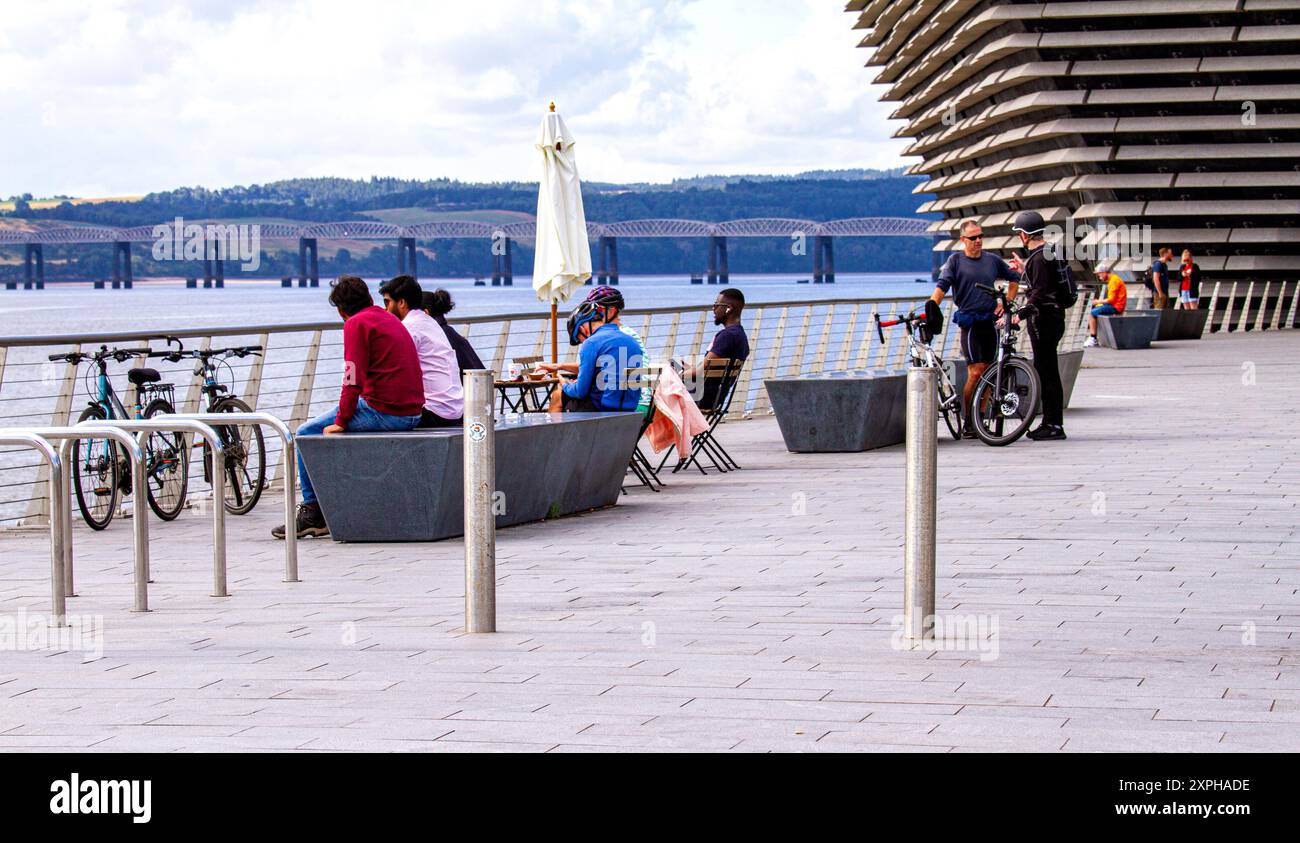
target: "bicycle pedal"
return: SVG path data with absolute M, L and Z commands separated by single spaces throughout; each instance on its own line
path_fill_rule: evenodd
M 112 491 L 111 487 L 105 486 L 96 486 L 93 491 L 93 494 L 98 497 L 107 497 L 111 495 Z

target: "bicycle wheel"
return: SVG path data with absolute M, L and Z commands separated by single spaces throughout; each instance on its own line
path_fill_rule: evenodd
M 225 494 L 226 511 L 233 515 L 245 515 L 255 507 L 259 500 L 265 484 L 266 455 L 263 435 L 260 426 L 227 425 L 215 427 L 226 451 Z M 228 397 L 216 403 L 212 408 L 212 412 L 223 413 L 252 413 L 252 408 L 238 398 Z M 210 477 L 211 450 L 205 445 L 205 465 Z
M 97 531 L 105 529 L 114 517 L 119 497 L 120 472 L 117 446 L 109 440 L 75 440 L 72 445 L 71 455 L 75 495 L 82 516 L 88 526 Z M 79 416 L 78 422 L 107 419 L 107 415 L 100 405 L 91 405 Z
M 149 506 L 161 520 L 170 521 L 178 517 L 184 507 L 187 493 L 189 453 L 184 433 L 156 431 L 149 435 L 145 450 L 147 497 Z M 155 399 L 149 403 L 144 412 L 145 419 L 158 415 L 175 413 L 174 408 L 165 399 Z
M 996 364 L 990 367 L 979 380 L 972 401 L 973 427 L 979 439 L 992 446 L 1004 446 L 1015 442 L 1029 429 L 1035 415 L 1040 393 L 1040 385 L 1037 373 L 1028 362 L 1020 358 L 1012 358 L 1002 363 L 1000 380 Z
M 939 411 L 954 440 L 960 440 L 962 435 L 962 395 L 956 388 L 949 369 L 950 364 L 939 365 L 937 382 Z

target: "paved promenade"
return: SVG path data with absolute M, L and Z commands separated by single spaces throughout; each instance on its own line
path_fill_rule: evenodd
M 1300 751 L 1300 443 L 1300 332 L 1219 336 L 1132 352 L 1089 349 L 1067 420 L 1068 442 L 993 447 L 941 440 L 938 609 L 941 615 L 966 617 L 982 635 L 959 649 L 908 652 L 891 646 L 901 605 L 903 449 L 844 456 L 787 454 L 773 419 L 726 425 L 721 436 L 746 470 L 726 476 L 673 476 L 662 495 L 636 489 L 615 509 L 499 534 L 499 635 L 473 638 L 462 635 L 462 545 L 358 546 L 303 542 L 300 585 L 281 584 L 281 546 L 268 537 L 281 512 L 273 496 L 246 519 L 230 519 L 230 599 L 210 598 L 209 520 L 190 512 L 173 524 L 154 523 L 153 613 L 131 615 L 130 524 L 122 520 L 100 535 L 77 525 L 79 592 L 69 613 L 103 615 L 103 657 L 88 662 L 77 652 L 0 652 L 0 750 L 757 751 Z M 43 533 L 0 534 L 0 615 L 48 609 L 48 557 Z

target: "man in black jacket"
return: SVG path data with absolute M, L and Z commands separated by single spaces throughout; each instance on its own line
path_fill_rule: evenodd
M 1038 441 L 1067 439 L 1063 425 L 1064 394 L 1058 366 L 1057 347 L 1063 336 L 1065 327 L 1064 297 L 1068 291 L 1062 273 L 1060 259 L 1047 251 L 1043 233 L 1046 226 L 1041 214 L 1025 210 L 1016 216 L 1013 226 L 1028 254 L 1023 261 L 1023 279 L 1028 288 L 1027 300 L 1013 320 L 1017 324 L 1023 319 L 1028 319 L 1034 366 L 1040 378 L 1043 420 L 1040 426 L 1027 434 L 1030 439 Z

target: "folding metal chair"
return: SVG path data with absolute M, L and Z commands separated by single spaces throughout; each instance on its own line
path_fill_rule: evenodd
M 708 429 L 692 438 L 691 452 L 672 469 L 674 474 L 693 464 L 703 474 L 708 474 L 699 459 L 701 454 L 708 458 L 715 468 L 722 472 L 741 469 L 739 465 L 716 439 L 716 430 L 728 413 L 745 361 L 730 359 L 714 359 L 705 361 L 694 391 L 697 406 L 704 415 L 708 424 Z M 659 466 L 660 471 L 665 466 L 673 451 L 671 449 Z
M 658 476 L 658 472 L 641 448 L 641 441 L 646 431 L 653 422 L 656 415 L 656 409 L 653 398 L 645 413 L 629 465 L 629 469 L 643 485 L 655 492 L 659 492 L 664 485 Z M 662 366 L 648 366 L 644 367 L 624 370 L 625 382 L 629 389 L 649 389 L 652 397 L 662 372 Z

